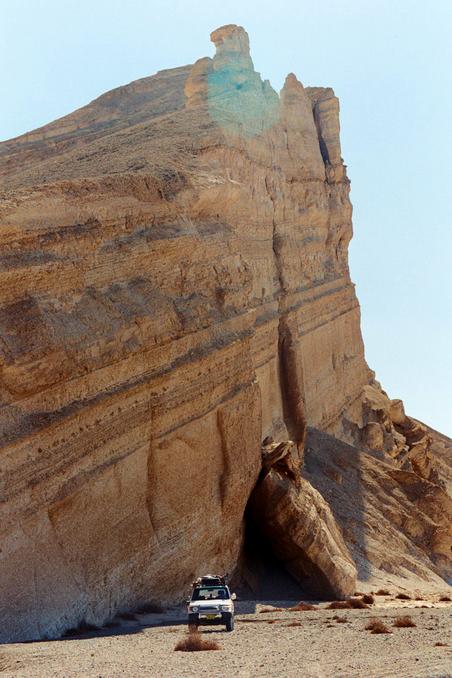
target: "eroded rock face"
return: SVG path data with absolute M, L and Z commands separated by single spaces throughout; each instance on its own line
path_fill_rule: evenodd
M 413 471 L 419 476 L 428 480 L 433 479 L 439 480 L 438 473 L 430 450 L 432 442 L 432 437 L 428 432 L 427 427 L 406 415 L 402 401 L 397 399 L 391 401 L 376 383 L 364 387 L 362 400 L 363 416 L 360 441 L 368 449 L 383 452 L 396 461 L 398 467 L 407 470 Z
M 193 577 L 205 571 L 232 571 L 242 547 L 244 510 L 261 469 L 261 443 L 268 435 L 278 441 L 293 440 L 301 457 L 308 424 L 344 440 L 360 440 L 369 423 L 382 425 L 377 415 L 368 415 L 364 388 L 373 384 L 373 375 L 365 363 L 358 302 L 348 273 L 347 248 L 352 232 L 349 184 L 340 154 L 338 102 L 331 89 L 305 87 L 290 74 L 279 97 L 253 68 L 245 30 L 231 25 L 214 32 L 217 56 L 120 87 L 68 116 L 0 146 L 1 241 L 0 276 L 0 639 L 13 641 L 55 635 L 84 621 L 101 624 L 119 610 L 130 609 L 149 599 L 165 602 L 182 599 Z M 369 429 L 365 444 L 382 445 L 380 433 Z M 404 418 L 392 427 L 408 441 Z M 286 509 L 296 514 L 298 498 Z
M 452 547 L 451 498 L 443 486 L 425 479 L 412 470 L 400 470 L 389 458 L 377 457 L 371 451 L 350 445 L 315 429 L 309 429 L 304 458 L 303 476 L 327 499 L 351 555 L 358 568 L 358 577 L 361 582 L 372 581 L 376 586 L 390 582 L 396 586 L 426 589 L 444 586 L 445 581 L 451 583 L 450 555 Z

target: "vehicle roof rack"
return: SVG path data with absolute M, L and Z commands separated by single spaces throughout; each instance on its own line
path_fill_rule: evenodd
M 226 575 L 215 575 L 209 574 L 204 576 L 200 577 L 192 584 L 193 588 L 205 586 L 226 586 Z

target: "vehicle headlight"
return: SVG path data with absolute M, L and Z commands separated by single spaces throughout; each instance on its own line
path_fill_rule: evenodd
M 230 611 L 230 609 L 229 605 L 220 605 L 220 610 L 223 611 Z
M 192 606 L 189 608 L 190 612 L 198 612 L 198 606 Z

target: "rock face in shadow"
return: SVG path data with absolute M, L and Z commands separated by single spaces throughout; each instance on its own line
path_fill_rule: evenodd
M 102 624 L 116 613 L 152 600 L 168 603 L 183 599 L 194 577 L 206 571 L 233 571 L 243 548 L 245 507 L 261 471 L 261 442 L 270 435 L 278 442 L 293 439 L 301 459 L 308 424 L 354 445 L 380 445 L 382 421 L 369 404 L 365 389 L 376 385 L 364 358 L 359 306 L 349 274 L 347 253 L 352 231 L 349 183 L 340 153 L 338 100 L 330 88 L 305 88 L 292 73 L 278 96 L 254 69 L 244 29 L 229 25 L 212 34 L 218 53 L 191 66 L 168 70 L 116 89 L 62 119 L 0 145 L 0 640 L 21 640 L 56 635 L 81 623 Z M 384 450 L 377 451 L 397 467 L 383 436 Z M 393 429 L 408 441 L 404 420 Z
M 262 475 L 250 498 L 249 508 L 254 527 L 262 533 L 276 556 L 291 574 L 312 596 L 342 598 L 352 595 L 356 589 L 356 569 L 328 503 L 309 481 L 301 477 L 294 443 L 280 443 L 271 451 L 264 448 L 264 462 Z
M 452 548 L 451 499 L 443 485 L 427 480 L 412 470 L 401 470 L 388 458 L 349 445 L 323 432 L 310 428 L 307 437 L 302 474 L 327 500 L 354 561 L 357 565 L 359 581 L 372 581 L 375 586 L 389 582 L 408 589 L 418 587 L 422 590 L 444 586 L 446 582 L 451 583 L 450 553 Z

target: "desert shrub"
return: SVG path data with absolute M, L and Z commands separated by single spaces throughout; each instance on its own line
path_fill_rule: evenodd
M 355 598 L 351 598 L 348 602 L 349 603 L 349 607 L 353 609 L 364 609 L 368 608 L 368 606 L 363 600 Z
M 422 601 L 423 599 L 422 597 L 418 596 L 419 597 L 415 597 L 415 601 Z
M 366 604 L 373 604 L 375 601 L 374 596 L 370 594 L 364 594 L 362 597 L 362 601 Z
M 405 600 L 411 600 L 410 596 L 408 594 L 402 593 L 398 593 L 395 597 L 396 599 Z
M 311 604 L 300 602 L 296 605 L 288 608 L 288 611 L 292 612 L 305 611 L 310 611 L 315 610 L 318 608 L 317 607 Z
M 108 629 L 112 628 L 116 628 L 120 626 L 120 622 L 118 620 L 114 619 L 107 622 L 103 625 L 104 628 L 108 628 Z
M 347 623 L 347 618 L 343 616 L 336 616 L 335 619 L 336 623 Z
M 151 600 L 150 602 L 142 604 L 136 611 L 136 613 L 143 614 L 153 614 L 151 613 L 159 614 L 164 613 L 165 609 L 158 603 Z
M 121 619 L 122 619 L 130 621 L 136 621 L 136 617 L 134 613 L 128 612 L 123 612 L 118 615 Z
M 293 621 L 286 624 L 286 626 L 291 627 L 295 627 L 302 626 L 302 623 L 299 621 Z
M 95 631 L 99 630 L 99 627 L 90 623 L 83 619 L 78 626 L 66 630 L 63 635 L 65 637 L 69 637 L 83 635 Z
M 440 642 L 436 642 L 435 645 L 435 647 L 446 647 L 447 645 L 447 643 Z
M 217 650 L 221 649 L 219 644 L 214 640 L 204 639 L 198 631 L 190 631 L 185 637 L 177 643 L 174 649 L 176 651 L 182 651 L 186 652 L 197 651 L 202 651 Z
M 283 611 L 283 608 L 277 608 L 269 607 L 267 608 L 263 608 L 258 612 L 263 613 L 270 613 L 279 612 Z
M 379 589 L 376 593 L 376 595 L 390 595 L 390 592 L 386 589 Z
M 393 624 L 394 627 L 402 628 L 407 627 L 416 627 L 416 625 L 412 619 L 409 615 L 404 615 L 406 616 L 400 616 L 396 618 Z
M 443 602 L 451 602 L 451 598 L 449 596 L 445 595 L 442 596 L 438 599 Z
M 369 620 L 369 621 L 365 628 L 366 630 L 370 630 L 373 634 L 382 634 L 391 633 L 390 629 L 379 619 L 373 618 Z
M 369 607 L 363 601 L 363 600 L 355 598 L 350 599 L 345 601 L 334 601 L 327 606 L 327 609 L 366 609 Z
M 327 607 L 327 609 L 350 609 L 351 605 L 350 607 L 349 601 L 332 601 Z

